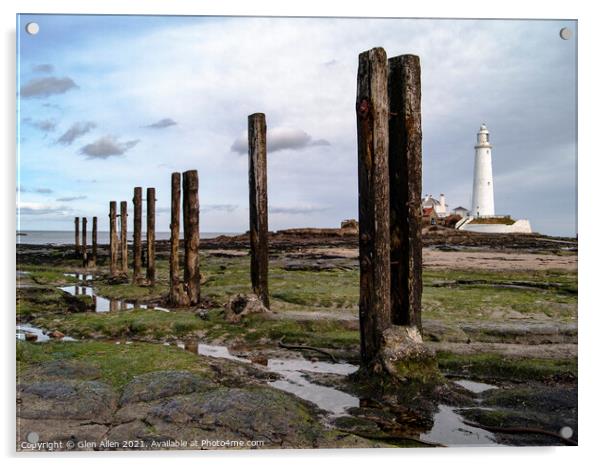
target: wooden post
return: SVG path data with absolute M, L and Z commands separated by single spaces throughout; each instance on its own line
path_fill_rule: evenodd
M 421 327 L 422 260 L 422 237 L 421 233 L 422 153 L 421 106 L 421 74 L 419 57 L 414 55 L 402 55 L 389 59 L 389 71 L 388 84 L 390 113 L 389 128 L 390 217 L 391 243 L 391 316 L 393 324 Z
M 147 272 L 146 277 L 148 282 L 151 286 L 155 286 L 155 200 L 155 188 L 147 188 Z
M 118 240 L 117 231 L 117 222 L 116 205 L 116 201 L 110 201 L 110 212 L 109 216 L 110 220 L 110 273 L 112 277 L 116 277 L 118 274 L 118 249 L 117 244 Z
M 170 227 L 171 235 L 170 242 L 171 246 L 170 255 L 170 301 L 172 305 L 180 306 L 188 304 L 188 297 L 183 288 L 179 274 L 179 242 L 181 195 L 181 174 L 178 172 L 173 172 L 171 178 L 171 218 Z
M 134 226 L 133 243 L 133 254 L 134 258 L 132 284 L 140 284 L 142 277 L 142 271 L 141 273 L 142 265 L 142 219 L 142 187 L 135 187 L 134 190 L 133 204 L 134 208 L 134 221 L 133 228 Z
M 121 268 L 122 274 L 127 276 L 128 272 L 128 256 L 127 233 L 127 219 L 128 215 L 127 210 L 127 201 L 121 201 L 120 206 L 121 237 L 120 243 L 121 247 Z
M 79 221 L 79 217 L 75 217 L 74 221 L 75 229 L 75 252 L 78 253 L 80 252 L 80 238 Z
M 82 220 L 82 244 L 81 248 L 82 252 L 82 259 L 83 267 L 86 268 L 88 267 L 87 243 L 87 217 L 83 217 Z
M 373 363 L 381 345 L 382 333 L 391 325 L 390 312 L 390 242 L 389 219 L 388 114 L 387 76 L 388 72 L 386 53 L 382 48 L 375 48 L 359 55 L 356 108 L 358 140 L 359 231 L 360 269 L 360 297 L 359 306 L 361 345 L 361 361 L 363 366 L 369 366 Z
M 96 267 L 97 259 L 97 217 L 95 216 L 93 217 L 92 228 L 92 256 L 90 261 L 89 264 L 90 267 Z
M 265 116 L 262 112 L 248 116 L 248 144 L 249 166 L 249 195 L 250 229 L 251 267 L 251 279 L 253 291 L 261 300 L 265 306 L 269 309 L 268 278 L 268 216 L 266 128 Z
M 200 277 L 198 252 L 199 248 L 199 209 L 198 186 L 198 174 L 197 170 L 191 170 L 183 173 L 183 183 L 184 187 L 183 200 L 183 209 L 185 257 L 185 262 L 184 279 L 190 305 L 197 305 L 200 301 Z

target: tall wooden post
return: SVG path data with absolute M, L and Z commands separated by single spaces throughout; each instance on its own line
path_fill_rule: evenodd
M 91 259 L 89 262 L 89 266 L 92 267 L 96 267 L 97 259 L 97 218 L 95 215 L 92 220 L 92 254 Z
M 390 251 L 389 206 L 388 131 L 389 110 L 387 88 L 387 76 L 388 72 L 386 52 L 381 48 L 375 48 L 359 55 L 356 108 L 358 140 L 359 231 L 360 271 L 360 296 L 359 307 L 361 342 L 361 355 L 362 365 L 369 366 L 375 359 L 381 345 L 383 331 L 391 325 L 390 312 Z
M 78 253 L 80 252 L 80 238 L 79 221 L 79 217 L 75 217 L 74 221 L 75 231 L 75 252 Z
M 170 242 L 171 247 L 170 254 L 170 304 L 177 306 L 186 305 L 188 302 L 188 297 L 183 288 L 179 274 L 179 243 L 181 196 L 181 175 L 178 171 L 171 174 L 171 216 L 170 229 L 171 233 Z
M 88 267 L 87 241 L 87 217 L 83 217 L 82 220 L 82 244 L 81 248 L 82 254 L 82 259 L 83 267 L 86 268 Z
M 118 247 L 117 224 L 116 201 L 110 201 L 110 212 L 109 216 L 110 220 L 110 273 L 112 277 L 118 276 Z
M 146 276 L 148 283 L 153 287 L 155 283 L 155 200 L 155 188 L 147 188 L 147 272 Z
M 120 206 L 121 237 L 120 241 L 121 249 L 121 268 L 122 274 L 127 275 L 128 273 L 128 256 L 127 233 L 127 219 L 128 215 L 127 210 L 127 201 L 121 201 Z
M 389 128 L 390 217 L 391 245 L 391 313 L 392 323 L 396 325 L 406 325 L 421 327 L 422 262 L 421 207 L 422 179 L 421 81 L 420 58 L 414 55 L 402 55 L 389 59 L 388 85 L 390 113 Z
M 249 195 L 250 229 L 251 267 L 251 279 L 253 291 L 261 300 L 265 306 L 269 308 L 268 279 L 268 216 L 266 128 L 265 116 L 262 112 L 248 116 L 248 144 L 249 166 Z
M 195 169 L 183 173 L 183 186 L 184 184 L 183 206 L 185 261 L 184 279 L 190 305 L 197 305 L 200 301 L 200 282 L 199 259 L 198 253 L 200 240 L 199 235 L 199 212 L 198 183 L 198 173 Z
M 132 284 L 140 284 L 142 277 L 142 239 L 142 187 L 135 187 L 134 190 L 133 204 L 134 208 L 134 221 L 133 226 L 134 230 L 133 237 L 133 271 Z

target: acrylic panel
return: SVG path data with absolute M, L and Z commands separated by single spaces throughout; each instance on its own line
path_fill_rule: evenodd
M 22 14 L 17 16 L 17 268 L 16 273 L 17 451 L 150 450 L 540 446 L 577 444 L 577 20 L 545 20 L 57 15 Z

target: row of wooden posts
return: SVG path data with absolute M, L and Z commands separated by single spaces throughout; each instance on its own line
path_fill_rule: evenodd
M 171 184 L 170 258 L 169 301 L 173 306 L 194 306 L 200 302 L 199 246 L 200 242 L 199 220 L 198 175 L 196 169 L 182 173 L 172 173 Z M 250 212 L 251 277 L 253 291 L 261 300 L 265 306 L 269 308 L 268 285 L 267 153 L 266 148 L 266 129 L 265 114 L 258 113 L 249 116 L 249 178 Z M 147 204 L 146 279 L 142 279 L 142 243 L 141 239 L 142 217 L 142 187 L 135 187 L 133 200 L 134 208 L 133 272 L 132 283 L 155 285 L 155 209 L 156 197 L 155 188 L 147 188 Z M 121 201 L 118 215 L 116 201 L 111 201 L 109 211 L 110 273 L 112 277 L 128 277 L 127 219 L 128 215 L 127 202 Z M 93 253 L 91 258 L 87 256 L 86 239 L 87 218 L 82 218 L 82 243 L 80 244 L 79 217 L 75 217 L 75 237 L 76 251 L 82 255 L 84 267 L 95 267 L 97 252 L 97 216 L 93 220 Z M 182 184 L 183 188 L 184 273 L 183 281 L 180 276 L 179 253 L 180 212 Z M 120 232 L 119 239 L 117 217 L 120 217 Z
M 362 360 L 367 363 L 375 358 L 381 346 L 383 332 L 393 325 L 421 327 L 422 261 L 421 216 L 422 167 L 421 93 L 419 56 L 401 55 L 388 60 L 384 49 L 376 48 L 360 54 L 357 81 L 356 111 L 358 146 L 360 292 L 359 310 Z M 193 306 L 200 302 L 198 175 L 196 169 L 182 173 L 173 173 L 171 179 L 171 200 L 170 303 L 177 306 Z M 256 113 L 248 117 L 249 193 L 251 268 L 250 272 L 253 291 L 268 308 L 268 225 L 266 123 L 264 114 Z M 116 201 L 110 201 L 110 269 L 112 275 L 127 274 L 127 202 L 121 201 L 121 267 L 117 264 L 118 249 Z M 147 264 L 146 283 L 155 284 L 155 188 L 147 188 Z M 142 188 L 136 187 L 134 191 L 134 264 L 133 283 L 141 283 L 142 248 L 141 243 L 141 224 Z M 81 251 L 86 265 L 96 264 L 96 236 L 97 220 L 93 217 L 93 252 L 89 262 L 86 251 L 86 218 L 83 219 Z M 183 180 L 184 280 L 180 280 L 179 263 L 180 199 Z M 76 244 L 79 252 L 79 223 L 76 217 Z

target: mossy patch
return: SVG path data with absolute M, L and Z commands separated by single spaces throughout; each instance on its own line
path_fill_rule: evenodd
M 58 360 L 63 361 L 83 361 L 98 368 L 100 375 L 99 379 L 119 390 L 134 377 L 149 372 L 167 370 L 183 370 L 206 376 L 210 373 L 209 369 L 197 355 L 184 351 L 176 347 L 145 343 L 119 344 L 108 342 L 93 341 L 87 342 L 50 342 L 39 344 L 20 341 L 17 344 L 17 376 L 41 363 Z
M 566 380 L 575 380 L 577 376 L 577 358 L 563 360 L 507 357 L 495 354 L 460 355 L 447 352 L 441 352 L 436 355 L 441 371 L 465 376 L 490 379 L 490 380 L 503 379 L 533 381 Z

